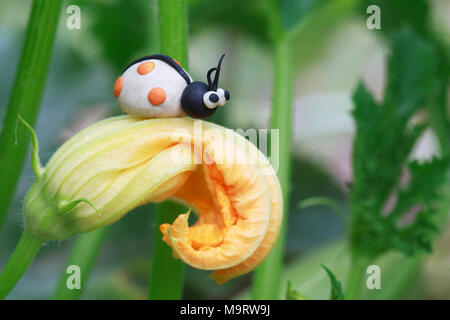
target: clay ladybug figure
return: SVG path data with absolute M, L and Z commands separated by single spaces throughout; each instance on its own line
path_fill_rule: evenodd
M 224 55 L 220 57 L 217 67 L 210 68 L 207 73 L 207 84 L 199 81 L 193 81 L 192 77 L 187 73 L 175 59 L 163 54 L 155 54 L 138 59 L 131 63 L 117 80 L 114 86 L 114 95 L 117 99 L 120 107 L 127 114 L 146 118 L 167 117 L 181 117 L 187 115 L 193 118 L 207 118 L 214 114 L 218 106 L 223 106 L 230 98 L 230 93 L 222 88 L 218 88 L 218 84 L 221 66 Z M 214 79 L 211 78 L 214 72 Z

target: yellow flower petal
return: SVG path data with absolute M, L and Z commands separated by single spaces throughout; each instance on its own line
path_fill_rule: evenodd
M 199 269 L 214 270 L 213 277 L 219 284 L 252 270 L 267 256 L 277 239 L 282 219 L 282 197 L 279 182 L 268 161 L 257 148 L 235 132 L 210 123 L 184 118 L 164 118 L 144 120 L 128 116 L 122 116 L 102 121 L 83 130 L 68 141 L 56 152 L 30 190 L 25 202 L 26 227 L 45 240 L 67 238 L 76 233 L 85 232 L 113 223 L 135 207 L 150 202 L 159 202 L 170 198 L 192 204 L 200 216 L 193 226 L 188 226 L 188 215 L 182 214 L 172 223 L 160 226 L 164 240 L 174 249 L 174 255 L 188 264 Z

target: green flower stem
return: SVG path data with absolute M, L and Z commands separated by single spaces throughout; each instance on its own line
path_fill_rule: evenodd
M 162 235 L 159 229 L 159 225 L 163 223 L 172 223 L 180 213 L 186 211 L 181 205 L 167 202 L 157 205 L 155 224 L 154 236 L 149 285 L 149 299 L 181 299 L 183 294 L 185 266 L 179 259 L 175 259 L 172 254 L 172 249 L 162 241 Z M 177 59 L 184 68 L 188 70 L 187 29 L 187 0 L 158 0 L 158 7 L 159 33 L 161 45 L 161 52 Z
M 80 298 L 83 293 L 86 286 L 87 280 L 93 268 L 98 254 L 106 236 L 108 230 L 107 226 L 85 234 L 79 235 L 77 240 L 75 242 L 69 259 L 65 267 L 72 265 L 77 265 L 81 271 L 81 289 L 77 290 L 78 289 L 69 290 L 66 283 L 68 275 L 64 272 L 61 277 L 53 298 L 56 300 L 75 300 Z
M 3 224 L 12 200 L 14 193 L 24 162 L 27 151 L 29 139 L 26 128 L 18 123 L 18 115 L 22 116 L 32 127 L 37 117 L 46 81 L 62 1 L 58 0 L 49 1 L 45 0 L 34 0 L 28 23 L 25 40 L 8 107 L 4 120 L 3 127 L 0 138 L 0 168 L 2 168 L 2 179 L 0 179 L 0 229 Z
M 292 113 L 293 77 L 293 60 L 290 42 L 286 38 L 276 39 L 274 45 L 274 66 L 275 70 L 272 109 L 271 128 L 279 129 L 279 168 L 278 175 L 282 189 L 284 204 L 284 212 L 283 223 L 278 241 L 270 254 L 260 266 L 256 270 L 254 274 L 254 282 L 252 290 L 252 295 L 254 299 L 277 299 L 280 295 L 280 285 L 285 243 L 286 241 L 286 227 L 289 209 L 289 204 L 291 159 Z
M 26 271 L 41 247 L 44 241 L 36 237 L 26 230 L 25 230 L 14 252 L 0 275 L 0 299 L 4 299 L 10 292 Z
M 162 241 L 162 235 L 158 227 L 164 223 L 172 223 L 180 213 L 186 211 L 185 207 L 179 204 L 171 202 L 165 202 L 157 206 L 153 244 L 149 289 L 149 299 L 160 300 L 170 300 L 181 299 L 183 295 L 185 267 L 182 261 L 173 257 L 172 250 L 167 244 Z

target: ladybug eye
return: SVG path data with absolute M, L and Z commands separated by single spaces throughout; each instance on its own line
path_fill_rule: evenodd
M 207 91 L 203 96 L 203 102 L 206 108 L 207 107 L 209 109 L 215 109 L 217 106 L 219 102 L 219 96 L 216 92 L 212 91 Z
M 230 99 L 230 95 L 228 91 L 221 88 L 218 88 L 217 91 L 218 97 L 219 95 L 219 100 L 218 105 L 221 106 L 225 105 L 228 100 Z

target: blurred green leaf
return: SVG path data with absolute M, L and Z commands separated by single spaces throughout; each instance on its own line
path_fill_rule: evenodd
M 337 279 L 335 275 L 324 265 L 322 263 L 321 267 L 322 266 L 326 272 L 330 280 L 331 284 L 330 300 L 344 300 L 344 296 L 341 284 Z
M 190 31 L 194 33 L 213 26 L 235 30 L 243 33 L 265 43 L 270 43 L 270 35 L 269 20 L 274 19 L 278 29 L 273 36 L 278 39 L 282 34 L 297 33 L 300 24 L 317 9 L 326 4 L 333 4 L 338 1 L 341 5 L 346 3 L 353 2 L 353 0 L 276 0 L 272 1 L 248 0 L 244 1 L 238 0 L 231 0 L 224 2 L 220 2 L 212 0 L 189 0 Z
M 393 119 L 397 117 L 399 124 L 406 125 L 406 121 L 430 99 L 430 92 L 433 92 L 436 88 L 435 72 L 437 71 L 436 54 L 430 44 L 424 41 L 411 32 L 409 28 L 405 28 L 393 35 L 391 40 L 392 46 L 392 54 L 389 60 L 388 84 L 385 95 L 384 107 L 387 112 L 392 111 L 397 113 Z
M 251 36 L 253 38 L 266 43 L 269 41 L 268 32 L 268 28 L 265 13 L 264 1 L 256 0 L 229 0 L 225 1 L 205 0 L 189 0 L 189 12 L 190 32 L 195 33 L 205 29 L 208 29 L 214 26 L 221 29 L 227 29 L 227 31 L 238 31 Z
M 76 4 L 80 6 L 84 21 L 88 21 L 82 27 L 90 31 L 100 48 L 102 57 L 106 59 L 112 66 L 118 69 L 122 69 L 140 54 L 144 51 L 149 50 L 158 45 L 159 41 L 156 30 L 155 16 L 152 11 L 153 0 L 137 0 L 129 1 L 125 0 L 105 1 L 74 0 L 72 4 Z
M 413 29 L 414 32 L 421 35 L 424 35 L 429 24 L 428 18 L 429 16 L 429 9 L 427 1 L 423 0 L 364 0 L 359 2 L 361 13 L 366 14 L 367 7 L 371 5 L 376 5 L 380 7 L 382 28 L 381 30 L 384 32 L 390 33 L 394 32 L 400 28 L 407 26 Z
M 313 10 L 317 9 L 321 5 L 326 3 L 330 0 L 279 0 L 280 10 L 282 22 L 284 28 L 286 32 L 288 32 L 297 26 L 304 17 L 310 14 Z
M 359 254 L 372 258 L 391 248 L 399 249 L 411 254 L 414 248 L 428 249 L 430 245 L 431 233 L 435 233 L 428 225 L 428 213 L 426 221 L 421 214 L 411 227 L 401 230 L 397 225 L 397 219 L 405 214 L 404 208 L 397 210 L 402 211 L 387 219 L 383 213 L 383 207 L 392 191 L 398 191 L 399 177 L 414 144 L 425 127 L 424 124 L 413 124 L 411 120 L 416 113 L 427 108 L 423 107 L 429 102 L 436 87 L 436 56 L 431 46 L 407 29 L 403 29 L 392 36 L 392 54 L 389 59 L 388 82 L 384 100 L 379 107 L 361 83 L 358 87 L 353 97 L 355 105 L 353 116 L 356 123 L 356 134 L 353 155 L 354 179 L 351 195 L 351 211 L 352 215 L 351 234 L 352 245 Z M 417 192 L 427 192 L 431 194 L 441 186 L 442 179 L 430 181 L 426 186 L 417 186 L 415 181 L 410 185 L 411 201 L 419 205 L 421 199 L 416 197 Z M 415 173 L 427 170 L 427 175 L 445 166 L 440 163 L 422 167 L 412 164 Z M 415 190 L 419 188 L 428 188 L 428 191 Z M 410 237 L 415 232 L 421 236 Z M 405 193 L 399 194 L 404 197 Z
M 408 27 L 417 35 L 421 37 L 425 40 L 432 46 L 436 53 L 436 62 L 438 66 L 435 71 L 434 77 L 437 81 L 437 87 L 431 100 L 429 109 L 430 113 L 430 121 L 438 137 L 442 153 L 445 155 L 450 155 L 450 122 L 447 115 L 447 89 L 449 84 L 450 66 L 450 52 L 448 47 L 435 31 L 431 22 L 431 13 L 429 1 L 421 0 L 392 0 L 388 1 L 378 0 L 364 0 L 359 3 L 359 12 L 364 14 L 366 18 L 366 8 L 370 5 L 376 5 L 380 7 L 381 15 L 381 32 L 389 37 L 397 30 L 404 27 Z
M 429 162 L 421 164 L 415 161 L 408 165 L 411 180 L 407 188 L 398 190 L 398 198 L 396 206 L 388 217 L 392 225 L 396 225 L 401 217 L 410 210 L 416 209 L 417 213 L 414 221 L 410 224 L 400 229 L 393 234 L 392 243 L 392 247 L 408 254 L 412 254 L 419 249 L 431 251 L 431 247 L 432 239 L 437 230 L 434 220 L 435 216 L 434 203 L 441 198 L 440 188 L 444 183 L 446 179 L 446 173 L 448 166 L 448 159 L 435 159 Z

